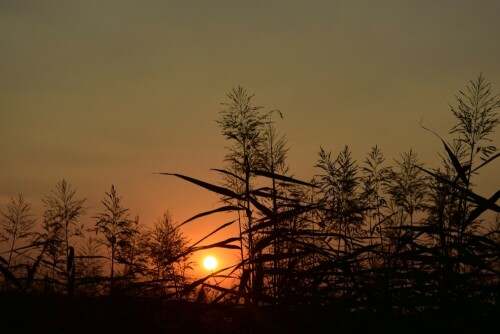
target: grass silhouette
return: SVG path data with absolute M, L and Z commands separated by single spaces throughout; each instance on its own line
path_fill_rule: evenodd
M 219 121 L 224 136 L 231 142 L 224 169 L 214 169 L 220 176 L 221 184 L 215 184 L 177 173 L 157 173 L 163 176 L 179 178 L 221 196 L 220 207 L 196 214 L 179 225 L 173 225 L 168 216 L 164 231 L 146 232 L 126 217 L 127 209 L 118 205 L 113 215 L 114 186 L 103 203 L 108 210 L 99 216 L 94 232 L 111 250 L 111 257 L 89 249 L 81 254 L 70 245 L 68 226 L 77 224 L 74 218 L 59 237 L 39 234 L 20 248 L 9 236 L 3 239 L 11 246 L 8 258 L 0 257 L 0 270 L 3 280 L 0 304 L 1 325 L 13 332 L 138 332 L 256 333 L 299 332 L 323 329 L 351 332 L 382 330 L 389 332 L 456 331 L 470 330 L 475 332 L 498 329 L 500 269 L 499 191 L 489 197 L 478 194 L 472 181 L 483 167 L 494 162 L 499 155 L 489 139 L 499 121 L 500 101 L 481 74 L 457 98 L 457 106 L 451 109 L 457 120 L 450 133 L 459 136 L 449 143 L 430 130 L 441 141 L 443 162 L 437 170 L 426 167 L 411 150 L 401 155 L 393 167 L 386 165 L 382 151 L 375 145 L 360 168 L 347 146 L 335 156 L 321 148 L 316 166 L 319 174 L 307 181 L 300 180 L 289 174 L 286 162 L 286 141 L 275 132 L 270 113 L 252 105 L 252 96 L 239 86 L 233 90 Z M 188 268 L 190 255 L 211 248 L 238 250 L 241 257 L 235 264 L 194 280 L 175 268 Z M 180 227 L 223 211 L 234 216 L 198 241 L 188 243 L 183 240 Z M 240 227 L 237 235 L 207 244 L 207 239 L 234 225 Z M 127 232 L 119 239 L 112 223 L 126 222 Z M 480 219 L 488 211 L 496 213 L 495 221 L 486 222 Z M 229 286 L 209 283 L 218 279 L 236 282 Z M 102 269 L 106 262 L 111 269 L 108 277 Z

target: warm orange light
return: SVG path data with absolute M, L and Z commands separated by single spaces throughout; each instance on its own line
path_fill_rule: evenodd
M 217 259 L 216 258 L 212 256 L 209 256 L 205 258 L 203 263 L 204 267 L 208 270 L 212 270 L 216 268 L 218 263 Z

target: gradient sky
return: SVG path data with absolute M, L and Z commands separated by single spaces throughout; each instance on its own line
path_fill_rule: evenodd
M 448 103 L 454 103 L 454 95 L 482 71 L 496 92 L 500 92 L 500 1 L 78 1 L 0 1 L 0 208 L 4 208 L 10 196 L 23 192 L 38 215 L 42 210 L 41 201 L 63 176 L 78 189 L 77 195 L 87 198 L 86 223 L 101 209 L 99 202 L 113 183 L 123 198 L 123 204 L 149 225 L 168 208 L 178 222 L 216 205 L 217 197 L 178 179 L 148 174 L 155 172 L 177 172 L 215 182 L 220 178 L 208 169 L 222 167 L 226 144 L 215 121 L 227 94 L 238 83 L 255 95 L 255 104 L 271 109 L 280 109 L 284 116 L 277 128 L 288 137 L 291 174 L 308 181 L 316 172 L 314 168 L 320 145 L 335 155 L 347 143 L 360 163 L 373 145 L 379 144 L 389 162 L 411 147 L 429 167 L 437 166 L 437 151 L 442 150 L 439 141 L 418 125 L 423 116 L 425 125 L 446 137 L 454 121 Z M 483 195 L 490 196 L 499 187 L 497 162 L 486 169 L 479 183 Z M 220 220 L 188 226 L 184 232 L 192 239 L 229 219 L 221 216 Z M 498 146 L 500 128 L 493 137 Z

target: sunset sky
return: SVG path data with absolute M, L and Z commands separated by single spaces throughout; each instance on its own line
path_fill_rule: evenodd
M 38 217 L 43 211 L 41 201 L 64 176 L 77 190 L 77 195 L 86 198 L 87 215 L 81 220 L 91 225 L 93 216 L 101 210 L 99 202 L 113 183 L 132 215 L 139 214 L 142 222 L 149 225 L 168 208 L 178 222 L 217 205 L 218 197 L 178 179 L 150 174 L 156 172 L 177 172 L 217 183 L 221 178 L 209 168 L 222 168 L 226 143 L 215 121 L 233 86 L 241 85 L 255 95 L 254 104 L 282 111 L 284 118 L 276 126 L 288 139 L 290 172 L 298 178 L 308 180 L 316 173 L 314 166 L 320 146 L 336 155 L 347 143 L 360 164 L 373 145 L 378 144 L 389 162 L 411 147 L 429 167 L 437 167 L 440 142 L 418 125 L 423 116 L 425 125 L 446 137 L 454 121 L 448 103 L 454 104 L 454 95 L 482 72 L 496 92 L 500 92 L 500 1 L 81 1 L 0 1 L 0 12 L 0 208 L 5 208 L 9 198 L 21 192 L 31 203 Z M 499 187 L 497 162 L 484 170 L 478 185 L 483 196 L 489 196 Z M 191 240 L 230 219 L 220 215 L 219 220 L 190 225 L 184 230 Z M 500 137 L 498 128 L 493 138 L 498 147 Z

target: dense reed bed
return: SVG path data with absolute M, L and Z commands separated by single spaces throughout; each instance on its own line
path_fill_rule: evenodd
M 118 333 L 138 328 L 157 331 L 188 329 L 200 332 L 273 332 L 285 328 L 292 332 L 301 332 L 313 328 L 329 328 L 345 332 L 356 332 L 375 328 L 398 331 L 485 329 L 499 326 L 495 318 L 500 312 L 500 207 L 496 204 L 500 194 L 478 194 L 473 181 L 486 165 L 495 164 L 499 155 L 490 138 L 499 122 L 500 99 L 491 92 L 491 86 L 481 74 L 459 93 L 451 110 L 456 120 L 449 132 L 455 138 L 448 142 L 422 125 L 424 135 L 436 136 L 436 146 L 442 151 L 442 164 L 435 168 L 426 167 L 412 150 L 401 154 L 392 166 L 388 164 L 380 148 L 375 145 L 361 164 L 355 161 L 347 145 L 336 156 L 321 147 L 315 165 L 318 173 L 309 180 L 299 180 L 290 175 L 287 160 L 288 149 L 285 138 L 277 133 L 273 123 L 283 114 L 276 110 L 267 112 L 253 104 L 253 97 L 240 87 L 232 89 L 217 121 L 229 144 L 224 169 L 215 169 L 220 175 L 220 183 L 214 184 L 185 175 L 167 172 L 158 174 L 182 179 L 220 196 L 220 207 L 198 214 L 176 226 L 167 212 L 153 228 L 147 230 L 122 207 L 114 186 L 103 198 L 103 212 L 96 216 L 95 226 L 86 229 L 76 223 L 83 212 L 83 200 L 77 200 L 71 187 L 64 179 L 44 202 L 47 208 L 42 232 L 32 233 L 34 221 L 22 196 L 13 199 L 2 216 L 3 237 L 8 249 L 0 258 L 0 270 L 3 276 L 2 319 L 14 327 L 43 304 L 54 306 L 54 312 L 35 316 L 31 321 L 40 322 L 57 317 L 66 331 L 73 331 L 73 321 L 93 320 L 97 329 L 109 317 L 124 326 L 114 328 Z M 210 248 L 237 249 L 241 259 L 232 266 L 195 280 L 188 278 L 191 253 Z M 183 224 L 196 224 L 197 220 L 221 212 L 230 213 L 233 218 L 199 241 L 188 244 L 181 231 Z M 238 234 L 211 244 L 204 243 L 206 238 L 235 225 L 239 227 Z M 71 244 L 72 237 L 88 237 L 85 249 L 74 250 Z M 213 277 L 234 283 L 230 286 L 214 283 Z M 137 324 L 128 324 L 135 316 L 143 320 Z

